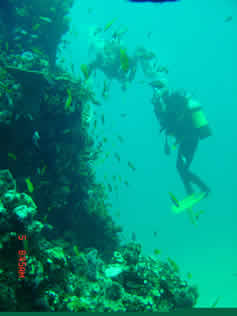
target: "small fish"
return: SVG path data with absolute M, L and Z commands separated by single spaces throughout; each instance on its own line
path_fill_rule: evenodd
M 80 253 L 77 245 L 74 245 L 73 248 L 73 250 L 76 256 L 80 256 Z
M 16 160 L 16 155 L 12 153 L 8 153 L 8 157 L 14 160 Z
M 94 128 L 96 128 L 97 124 L 97 120 L 94 120 Z
M 40 175 L 43 176 L 44 175 L 47 168 L 47 165 L 44 165 L 40 172 Z
M 116 20 L 116 18 L 113 19 L 113 20 L 106 24 L 104 28 L 104 32 L 106 32 L 109 28 L 110 30 L 110 28 Z
M 118 160 L 119 163 L 121 159 L 118 153 L 114 153 L 114 157 Z
M 121 68 L 123 71 L 123 72 L 127 73 L 129 69 L 129 60 L 126 50 L 124 48 L 120 48 L 120 60 Z
M 39 17 L 40 19 L 41 20 L 47 23 L 52 23 L 52 20 L 50 18 L 41 16 Z
M 34 187 L 30 179 L 31 178 L 26 178 L 25 180 L 27 187 L 28 190 L 31 194 L 34 190 Z
M 128 165 L 131 169 L 132 171 L 136 171 L 136 169 L 134 165 L 129 161 L 128 160 Z
M 72 103 L 72 97 L 70 89 L 67 89 L 68 96 L 65 104 L 64 109 L 65 111 L 69 111 L 70 108 Z
M 219 302 L 221 298 L 219 295 L 211 305 L 210 308 L 215 308 Z
M 110 192 L 112 192 L 112 188 L 111 184 L 108 184 L 108 188 Z
M 125 179 L 124 183 L 128 188 L 129 185 L 127 179 L 126 181 Z
M 157 69 L 157 72 L 163 72 L 167 74 L 168 74 L 168 70 L 167 67 L 163 66 L 159 66 Z
M 46 223 L 48 218 L 48 214 L 44 216 L 42 220 L 45 224 Z
M 35 24 L 32 28 L 33 31 L 37 31 L 39 29 L 40 25 L 39 23 L 37 24 Z
M 149 85 L 154 88 L 161 89 L 165 87 L 165 85 L 164 81 L 160 80 L 155 80 L 151 82 L 150 81 Z
M 86 64 L 81 64 L 80 68 L 84 76 L 84 79 L 87 80 L 88 80 L 89 76 L 89 72 L 88 67 Z
M 38 48 L 34 47 L 35 48 L 32 48 L 33 53 L 34 53 L 38 55 L 43 55 L 42 50 L 41 52 Z
M 119 115 L 123 118 L 126 118 L 127 117 L 127 113 L 122 113 Z
M 104 126 L 105 120 L 104 114 L 103 113 L 101 116 L 101 121 Z
M 160 250 L 156 248 L 155 250 L 154 248 L 154 254 L 156 255 L 160 255 L 161 251 Z
M 136 242 L 137 239 L 136 234 L 135 232 L 132 232 L 131 236 L 131 240 L 134 242 Z
M 109 87 L 108 82 L 107 84 L 106 80 L 104 80 L 104 86 L 103 87 L 102 94 L 101 94 L 103 98 L 107 98 L 108 97 Z
M 71 133 L 73 131 L 70 129 L 65 129 L 63 132 L 64 135 Z
M 175 261 L 169 257 L 167 258 L 169 259 L 167 259 L 170 264 L 175 272 L 178 272 L 179 271 L 179 267 Z
M 233 17 L 231 16 L 227 16 L 224 21 L 226 23 L 232 21 Z
M 121 142 L 119 143 L 124 143 L 124 138 L 121 136 L 119 135 L 117 136 L 119 141 Z
M 153 234 L 154 237 L 157 237 L 158 235 L 157 231 L 154 231 Z
M 35 131 L 33 134 L 32 138 L 32 142 L 38 149 L 39 147 L 40 136 L 38 131 Z
M 171 192 L 168 192 L 169 195 L 171 200 L 176 207 L 179 207 L 180 206 L 179 203 L 178 199 L 176 198 L 175 197 Z

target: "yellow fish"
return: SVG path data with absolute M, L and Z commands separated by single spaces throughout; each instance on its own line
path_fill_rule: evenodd
M 14 160 L 16 160 L 16 155 L 12 153 L 8 153 L 8 157 Z
M 121 159 L 120 158 L 120 157 L 118 153 L 114 153 L 115 158 L 118 160 L 119 163 Z
M 156 255 L 160 255 L 161 251 L 158 249 L 154 249 L 154 254 Z
M 43 222 L 47 222 L 48 214 L 44 216 L 42 220 Z
M 128 72 L 129 68 L 129 60 L 126 50 L 124 48 L 120 48 L 120 59 L 121 69 L 126 73 Z
M 40 24 L 35 24 L 32 28 L 33 31 L 39 30 L 38 29 L 40 26 Z
M 211 305 L 210 308 L 216 308 L 216 307 L 219 302 L 221 298 L 219 295 Z
M 134 165 L 129 161 L 128 162 L 128 166 L 134 171 L 136 171 L 136 169 Z
M 73 250 L 76 255 L 76 256 L 80 256 L 80 253 L 77 245 L 74 245 L 73 248 Z
M 64 135 L 71 133 L 71 130 L 69 129 L 65 129 L 63 132 Z
M 47 166 L 48 165 L 44 165 L 42 169 L 41 170 L 40 174 L 43 176 L 45 173 Z
M 67 111 L 69 110 L 72 102 L 72 97 L 71 92 L 68 88 L 67 90 L 68 95 L 64 108 L 64 110 Z
M 88 66 L 85 64 L 81 64 L 80 68 L 84 76 L 84 77 L 86 81 L 89 77 L 89 73 Z
M 52 23 L 52 20 L 50 18 L 41 16 L 39 17 L 41 21 L 43 21 L 47 23 Z
M 172 259 L 168 257 L 168 261 L 170 264 L 174 271 L 175 272 L 179 272 L 179 267 L 176 262 Z
M 33 49 L 32 47 L 32 51 L 36 54 L 41 55 L 44 54 L 38 49 L 34 47 Z
M 34 187 L 30 179 L 31 178 L 26 178 L 25 180 L 27 187 L 28 190 L 31 194 L 34 190 Z
M 113 19 L 113 20 L 106 24 L 104 28 L 104 32 L 106 32 L 113 24 L 116 20 L 116 18 Z

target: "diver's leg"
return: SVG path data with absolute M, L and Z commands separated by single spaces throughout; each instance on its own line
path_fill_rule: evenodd
M 189 174 L 188 170 L 187 163 L 185 160 L 185 158 L 182 153 L 182 149 L 181 144 L 178 151 L 178 153 L 176 167 L 177 169 L 184 186 L 186 193 L 189 195 L 193 193 L 194 193 L 194 191 L 191 185 L 189 178 Z
M 189 168 L 194 156 L 194 154 L 197 148 L 199 139 L 197 137 L 181 144 L 179 153 L 185 162 L 184 161 L 185 167 L 184 165 L 185 171 L 185 180 L 188 184 L 188 186 L 191 186 L 191 182 L 192 183 L 199 187 L 200 190 L 209 193 L 210 191 L 209 187 L 200 179 L 201 178 L 189 170 Z
M 189 171 L 189 178 L 191 182 L 198 186 L 201 191 L 206 192 L 207 196 L 210 192 L 210 188 L 203 182 L 204 181 L 200 179 L 200 177 L 193 173 L 194 172 Z

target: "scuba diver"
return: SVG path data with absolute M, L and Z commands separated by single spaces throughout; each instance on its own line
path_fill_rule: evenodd
M 99 27 L 96 27 L 91 29 L 89 36 L 89 53 L 93 54 L 93 58 L 92 62 L 88 64 L 89 73 L 92 73 L 99 69 L 105 74 L 110 81 L 114 79 L 118 80 L 121 84 L 123 90 L 126 90 L 127 84 L 133 80 L 135 76 L 136 70 L 136 61 L 133 57 L 128 55 L 126 49 L 122 43 L 121 39 L 125 32 L 119 31 L 114 32 L 111 39 L 104 39 L 103 29 Z
M 168 156 L 170 153 L 170 147 L 168 137 L 172 136 L 176 138 L 175 146 L 178 146 L 178 150 L 176 167 L 183 183 L 185 190 L 188 195 L 192 195 L 194 192 L 192 185 L 195 184 L 202 192 L 206 193 L 205 198 L 209 194 L 210 188 L 195 174 L 189 169 L 194 157 L 199 141 L 208 137 L 211 136 L 211 132 L 201 106 L 199 102 L 192 98 L 180 92 L 174 92 L 170 93 L 167 89 L 163 89 L 163 92 L 159 92 L 155 89 L 152 101 L 157 119 L 160 123 L 160 132 L 165 132 L 165 152 Z

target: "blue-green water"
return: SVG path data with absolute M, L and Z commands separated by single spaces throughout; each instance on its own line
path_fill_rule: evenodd
M 168 68 L 167 80 L 169 88 L 182 89 L 190 93 L 202 103 L 213 132 L 213 136 L 201 142 L 191 168 L 206 180 L 212 191 L 210 197 L 197 206 L 205 211 L 196 226 L 190 223 L 187 214 L 172 215 L 168 191 L 174 192 L 180 199 L 184 197 L 185 193 L 175 167 L 176 159 L 176 151 L 169 157 L 165 156 L 163 149 L 164 140 L 153 111 L 151 87 L 138 82 L 144 79 L 142 72 L 138 72 L 135 79 L 124 92 L 116 80 L 111 83 L 108 99 L 103 101 L 102 106 L 93 108 L 93 120 L 98 119 L 97 133 L 109 139 L 103 150 L 112 155 L 97 167 L 98 181 L 112 183 L 114 174 L 129 182 L 129 186 L 119 185 L 119 192 L 113 191 L 110 195 L 113 206 L 111 212 L 124 229 L 123 238 L 129 240 L 133 231 L 138 241 L 142 243 L 144 252 L 152 255 L 155 248 L 161 249 L 161 256 L 169 256 L 176 260 L 184 274 L 191 271 L 193 283 L 199 285 L 200 297 L 198 306 L 208 307 L 220 296 L 218 307 L 237 307 L 237 236 L 236 232 L 237 214 L 236 198 L 237 190 L 236 172 L 237 150 L 236 144 L 237 132 L 237 58 L 237 4 L 235 0 L 182 0 L 176 3 L 158 4 L 135 4 L 122 0 L 82 0 L 77 2 L 72 11 L 71 22 L 71 30 L 67 36 L 70 43 L 62 52 L 67 64 L 73 64 L 75 74 L 79 73 L 80 65 L 88 63 L 94 56 L 88 53 L 89 43 L 89 33 L 92 26 L 104 26 L 115 18 L 117 19 L 104 35 L 107 39 L 111 38 L 111 32 L 121 25 L 129 29 L 122 40 L 130 53 L 139 45 L 154 51 L 160 63 Z M 91 83 L 98 96 L 103 86 L 105 75 L 99 71 Z M 134 163 L 137 171 L 133 172 L 128 166 L 128 160 Z M 114 151 L 120 154 L 121 159 L 120 164 L 113 156 Z M 117 135 L 121 135 L 125 139 L 124 143 L 118 142 Z M 103 112 L 105 117 L 105 125 L 100 119 Z M 120 113 L 128 113 L 126 118 L 121 117 Z

